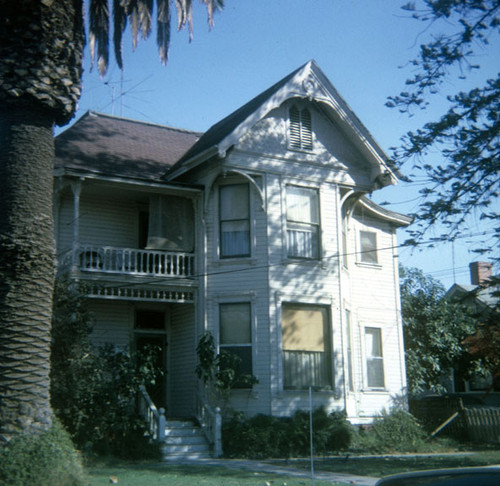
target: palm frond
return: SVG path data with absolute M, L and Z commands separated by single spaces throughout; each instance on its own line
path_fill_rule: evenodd
M 144 40 L 148 38 L 151 33 L 152 29 L 152 18 L 153 4 L 153 0 L 138 0 L 138 16 L 139 26 L 141 31 L 141 35 Z
M 157 0 L 157 43 L 161 62 L 164 66 L 167 63 L 170 40 L 170 23 L 171 19 L 170 4 L 170 0 Z
M 183 29 L 187 23 L 189 31 L 189 38 L 192 42 L 193 34 L 193 9 L 192 0 L 176 0 L 177 13 L 178 21 L 178 30 Z
M 222 10 L 224 6 L 224 0 L 200 0 L 207 6 L 208 20 L 208 21 L 210 29 L 213 27 L 214 23 L 213 19 L 215 11 L 218 10 Z
M 124 69 L 123 68 L 122 45 L 123 33 L 126 27 L 127 21 L 127 17 L 125 11 L 125 7 L 122 0 L 113 0 L 113 22 L 114 26 L 113 31 L 113 38 L 115 58 L 120 69 Z
M 91 70 L 95 61 L 97 46 L 97 64 L 100 75 L 103 76 L 107 70 L 109 59 L 109 21 L 110 23 L 109 13 L 108 0 L 91 0 L 89 4 L 89 44 L 91 59 Z

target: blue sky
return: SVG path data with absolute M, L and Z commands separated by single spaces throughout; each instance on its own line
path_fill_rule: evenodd
M 411 118 L 384 106 L 388 96 L 398 94 L 404 87 L 404 81 L 412 72 L 408 62 L 417 52 L 418 45 L 436 31 L 451 28 L 445 22 L 426 30 L 423 24 L 412 19 L 400 7 L 404 2 L 393 0 L 227 0 L 224 11 L 216 15 L 214 29 L 209 32 L 204 8 L 195 0 L 194 37 L 190 44 L 187 30 L 173 33 L 168 64 L 162 68 L 156 49 L 154 35 L 147 41 L 140 41 L 135 53 L 131 52 L 131 36 L 126 36 L 124 44 L 125 68 L 123 74 L 112 61 L 107 75 L 102 80 L 96 71 L 89 72 L 90 62 L 88 52 L 84 61 L 84 87 L 77 118 L 89 109 L 109 114 L 182 128 L 203 131 L 310 59 L 314 59 L 354 111 L 386 151 L 397 144 L 404 133 L 430 120 L 444 108 L 445 92 L 436 97 L 431 110 L 417 113 Z M 400 260 L 404 265 L 417 267 L 442 281 L 446 287 L 456 282 L 469 284 L 468 265 L 471 261 L 488 259 L 470 252 L 478 245 L 472 237 L 462 237 L 453 244 L 441 244 L 434 249 L 400 249 Z M 388 201 L 392 210 L 408 213 L 416 209 L 422 181 L 417 179 L 414 183 L 402 183 L 373 195 L 376 202 Z M 477 51 L 481 70 L 471 74 L 466 82 L 453 78 L 445 88 L 451 92 L 468 87 L 498 73 L 500 62 L 496 53 L 500 44 L 496 35 L 490 49 Z M 464 233 L 473 235 L 486 230 L 475 214 Z M 438 160 L 439 154 L 433 154 L 431 162 Z M 411 173 L 410 166 L 402 172 Z

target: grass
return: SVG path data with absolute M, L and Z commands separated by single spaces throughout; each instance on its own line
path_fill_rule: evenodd
M 292 478 L 287 476 L 262 473 L 255 473 L 250 471 L 230 469 L 218 466 L 188 465 L 167 464 L 160 465 L 154 464 L 149 465 L 144 464 L 129 466 L 116 466 L 94 467 L 89 469 L 90 482 L 88 486 L 109 485 L 115 480 L 119 486 L 217 486 L 265 486 L 269 484 L 273 486 L 302 486 L 311 484 L 310 478 Z M 336 486 L 341 484 L 328 481 L 315 480 L 315 486 Z
M 157 485 L 182 486 L 264 486 L 268 485 L 277 486 L 303 486 L 311 484 L 310 478 L 294 478 L 290 476 L 261 472 L 232 469 L 219 466 L 200 465 L 192 464 L 188 465 L 147 463 L 131 464 L 118 463 L 116 464 L 96 465 L 88 468 L 90 479 L 89 486 L 111 484 L 115 477 L 119 486 L 153 486 Z M 500 450 L 488 450 L 462 454 L 409 455 L 352 457 L 316 458 L 314 469 L 318 472 L 329 472 L 377 477 L 414 470 L 454 467 L 479 466 L 500 464 Z M 310 466 L 306 459 L 286 461 L 277 460 L 268 462 L 275 465 L 307 470 Z M 315 486 L 333 486 L 337 483 L 315 479 Z
M 365 476 L 380 477 L 392 474 L 427 469 L 496 465 L 500 465 L 500 450 L 488 450 L 467 453 L 443 454 L 398 455 L 354 457 L 340 457 L 319 459 L 315 460 L 315 470 L 324 471 Z M 291 467 L 309 469 L 309 462 L 305 460 L 295 460 L 288 463 Z M 284 464 L 280 461 L 274 461 L 275 464 Z

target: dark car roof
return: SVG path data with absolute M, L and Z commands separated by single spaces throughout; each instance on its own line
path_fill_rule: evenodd
M 412 472 L 393 475 L 380 479 L 375 486 L 500 486 L 500 466 L 489 466 L 487 467 L 457 468 L 451 469 L 442 469 Z

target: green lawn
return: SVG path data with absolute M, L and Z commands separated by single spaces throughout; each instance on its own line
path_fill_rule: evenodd
M 363 476 L 381 477 L 387 475 L 416 470 L 475 466 L 500 465 L 500 450 L 490 450 L 486 451 L 478 451 L 468 454 L 442 454 L 410 456 L 358 457 L 339 457 L 315 460 L 315 469 L 319 471 L 329 471 L 339 473 L 348 473 Z M 302 460 L 289 461 L 290 466 L 306 469 L 310 467 L 308 461 Z M 273 462 L 278 465 L 282 465 L 286 462 L 278 461 Z
M 230 469 L 215 466 L 177 465 L 167 463 L 163 465 L 147 465 L 104 467 L 93 467 L 89 468 L 90 481 L 89 486 L 107 485 L 111 484 L 110 478 L 116 478 L 118 486 L 225 486 L 265 486 L 269 484 L 273 486 L 302 486 L 312 484 L 309 478 L 290 478 L 285 476 Z M 334 486 L 337 483 L 315 480 L 315 486 Z
M 89 486 L 108 485 L 116 478 L 118 486 L 265 486 L 269 484 L 273 486 L 304 486 L 312 484 L 309 478 L 295 478 L 267 473 L 231 469 L 217 466 L 198 465 L 154 464 L 129 464 L 119 463 L 114 465 L 89 466 L 88 470 L 90 479 Z M 414 470 L 453 467 L 478 466 L 500 464 L 500 449 L 466 454 L 450 455 L 391 456 L 381 457 L 339 457 L 315 460 L 315 470 L 364 476 L 380 477 L 396 473 Z M 308 460 L 279 461 L 270 461 L 270 463 L 282 466 L 308 470 L 310 466 Z M 315 486 L 334 486 L 335 483 L 315 479 Z

